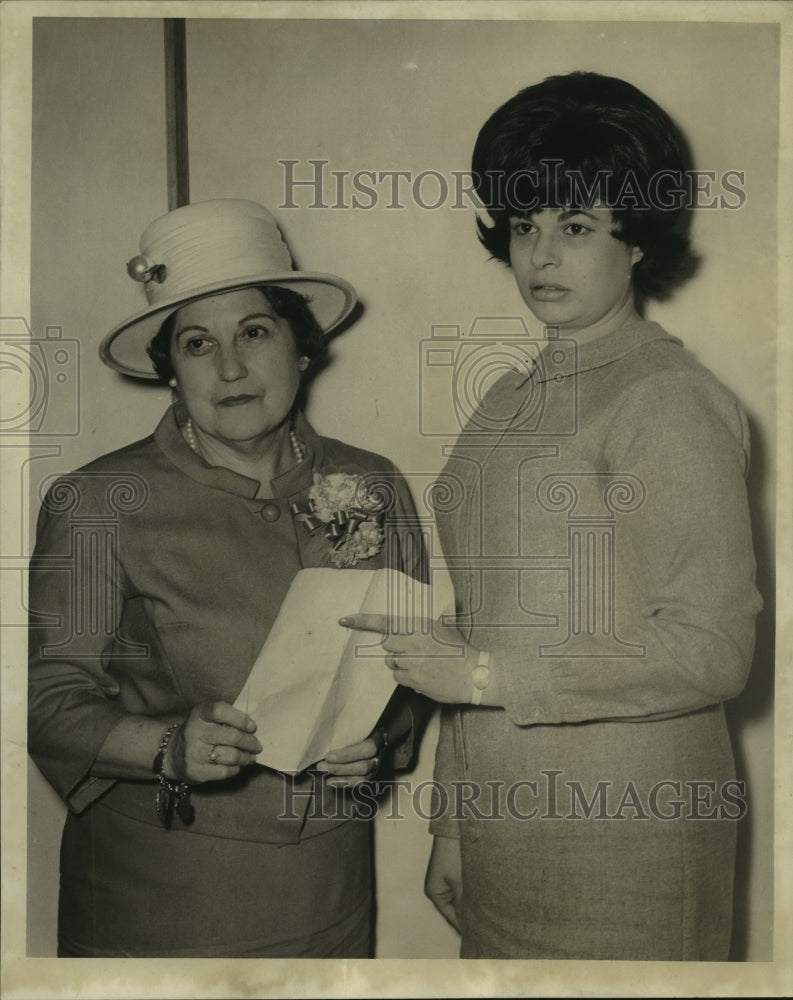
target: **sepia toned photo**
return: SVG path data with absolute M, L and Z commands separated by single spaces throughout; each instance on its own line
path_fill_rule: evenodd
M 9 3 L 2 5 L 3 71 L 2 413 L 3 997 L 584 996 L 786 995 L 790 990 L 789 776 L 790 548 L 790 54 L 789 4 L 290 3 Z

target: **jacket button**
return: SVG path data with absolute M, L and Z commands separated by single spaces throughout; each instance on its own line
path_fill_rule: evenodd
M 261 511 L 261 515 L 266 522 L 274 522 L 278 520 L 281 514 L 280 507 L 275 503 L 269 502 L 264 505 Z

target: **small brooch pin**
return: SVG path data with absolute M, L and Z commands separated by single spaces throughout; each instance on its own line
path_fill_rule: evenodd
M 130 277 L 137 281 L 145 283 L 153 280 L 159 283 L 164 283 L 166 276 L 166 269 L 165 265 L 159 265 L 153 262 L 143 255 L 138 255 L 130 260 L 127 264 L 127 272 Z

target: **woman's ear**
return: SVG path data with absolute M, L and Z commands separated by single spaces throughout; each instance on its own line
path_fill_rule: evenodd
M 631 262 L 632 266 L 636 264 L 643 259 L 644 254 L 642 250 L 636 246 L 631 247 Z

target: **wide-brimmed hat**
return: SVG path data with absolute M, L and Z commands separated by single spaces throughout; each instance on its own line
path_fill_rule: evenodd
M 182 206 L 156 219 L 145 229 L 140 240 L 140 254 L 126 264 L 131 278 L 144 284 L 148 306 L 113 329 L 100 344 L 100 356 L 104 362 L 121 373 L 139 378 L 158 379 L 145 349 L 167 317 L 183 305 L 214 292 L 227 291 L 259 284 L 273 284 L 307 295 L 313 313 L 323 331 L 328 334 L 348 316 L 356 303 L 356 292 L 349 283 L 333 275 L 295 270 L 289 250 L 272 214 L 256 202 L 234 199 L 220 199 Z

